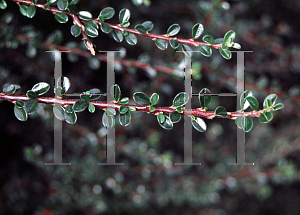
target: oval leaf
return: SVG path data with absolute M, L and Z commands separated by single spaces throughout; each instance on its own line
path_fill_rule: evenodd
M 105 111 L 102 117 L 102 121 L 103 125 L 107 128 L 113 128 L 114 126 L 114 117 L 112 116 L 107 115 Z
M 159 95 L 157 93 L 153 93 L 150 98 L 150 101 L 152 105 L 156 105 L 159 99 Z
M 55 19 L 60 23 L 66 23 L 68 21 L 68 17 L 65 13 L 59 12 L 57 13 L 55 13 Z
M 57 87 L 58 85 L 61 89 L 61 93 L 63 94 L 67 92 L 70 87 L 71 84 L 69 78 L 62 76 L 58 78 L 57 83 Z
M 184 54 L 188 57 L 191 57 L 192 55 L 192 50 L 189 46 L 185 44 L 181 44 L 182 50 Z
M 25 108 L 21 108 L 16 105 L 14 107 L 14 113 L 17 119 L 21 121 L 26 121 L 28 118 L 28 116 L 25 110 L 23 109 Z
M 65 121 L 70 124 L 75 124 L 77 120 L 77 116 L 75 112 L 74 111 L 70 113 L 69 114 L 66 110 L 64 113 Z
M 207 106 L 210 102 L 211 100 L 211 96 L 209 95 L 204 95 L 207 94 L 211 94 L 210 90 L 206 88 L 203 88 L 199 93 L 199 97 L 198 95 L 199 99 L 200 105 L 202 108 L 207 107 Z
M 271 102 L 272 103 L 268 105 L 271 107 L 273 107 L 275 104 L 277 99 L 277 95 L 275 94 L 272 94 L 268 95 L 265 99 L 263 103 L 263 107 L 266 108 L 267 108 L 268 102 L 267 104 L 267 100 L 270 100 Z
M 7 94 L 14 94 L 12 93 L 16 92 L 15 86 L 12 84 L 8 84 L 3 87 L 3 92 Z
M 21 5 L 20 3 L 19 8 L 20 12 L 23 16 L 27 16 L 27 12 L 28 6 L 26 5 Z
M 72 35 L 75 37 L 78 37 L 80 35 L 81 31 L 80 27 L 76 25 L 72 25 L 70 30 Z
M 101 97 L 101 95 L 97 95 L 95 94 L 100 94 L 101 92 L 99 89 L 95 88 L 91 89 L 89 91 L 92 96 L 90 99 L 91 100 L 95 100 Z
M 177 40 L 173 39 L 171 39 L 170 41 L 169 39 L 170 46 L 174 49 L 175 49 L 179 47 L 179 42 Z
M 180 30 L 180 28 L 179 24 L 174 24 L 170 26 L 167 31 L 167 35 L 169 36 L 173 36 L 177 34 Z
M 161 113 L 160 113 L 157 115 L 157 119 L 160 124 L 162 124 L 165 120 L 165 116 Z
M 240 106 L 242 110 L 246 110 L 250 105 L 248 101 L 247 102 L 246 98 L 249 97 L 253 96 L 253 93 L 251 91 L 247 90 L 245 91 L 244 91 L 240 98 Z
M 273 116 L 272 113 L 268 112 L 265 112 L 264 110 L 264 112 L 260 114 L 259 118 L 259 122 L 262 123 L 266 123 L 272 120 Z
M 85 30 L 84 30 L 87 35 L 88 36 L 94 38 L 98 36 L 98 30 L 92 26 L 90 25 L 85 25 Z
M 147 21 L 143 23 L 142 24 L 142 25 L 148 33 L 150 31 L 153 29 L 154 25 L 151 21 Z
M 259 106 L 258 100 L 254 97 L 253 96 L 249 96 L 247 97 L 246 98 L 246 99 L 249 103 L 250 107 L 254 110 L 257 110 Z
M 199 38 L 204 30 L 204 28 L 202 24 L 198 23 L 194 25 L 192 29 L 192 35 L 193 39 L 195 39 Z
M 58 0 L 57 3 L 58 8 L 61 10 L 66 10 L 68 7 L 68 0 Z
M 31 5 L 29 7 L 28 5 L 27 12 L 27 17 L 29 18 L 33 18 L 34 17 L 36 13 L 36 9 L 35 6 Z
M 105 8 L 101 11 L 99 15 L 100 15 L 105 19 L 109 19 L 113 17 L 115 13 L 115 10 L 111 7 L 107 7 Z
M 176 111 L 173 111 L 173 112 L 169 114 L 169 116 L 172 122 L 175 123 L 179 122 L 181 118 L 181 114 Z
M 145 93 L 141 92 L 137 92 L 133 94 L 133 98 L 136 103 L 142 105 L 146 106 L 149 105 L 150 105 L 150 100 L 149 98 Z
M 155 42 L 156 46 L 160 49 L 162 50 L 166 50 L 168 46 L 168 42 L 166 40 L 160 39 L 156 39 Z
M 192 124 L 194 128 L 200 132 L 205 132 L 207 128 L 205 121 L 201 118 L 197 117 L 195 117 L 195 120 L 192 120 Z
M 105 112 L 106 112 L 108 116 L 112 116 L 116 115 L 116 113 L 115 109 L 111 108 L 107 108 Z
M 119 121 L 122 126 L 128 126 L 130 124 L 131 120 L 131 114 L 128 110 L 125 114 L 120 114 L 119 117 Z
M 274 110 L 274 111 L 278 110 L 284 107 L 285 106 L 281 103 L 276 104 L 273 108 Z
M 120 42 L 124 41 L 123 40 L 123 35 L 120 31 L 114 30 L 112 31 L 112 35 L 115 41 Z
M 131 33 L 129 33 L 129 34 L 125 36 L 125 38 L 128 44 L 132 45 L 136 45 L 137 41 L 137 39 L 136 35 L 135 35 Z
M 215 41 L 213 37 L 209 35 L 205 35 L 202 39 L 204 42 L 212 44 L 215 44 Z
M 49 84 L 44 82 L 41 82 L 36 84 L 32 87 L 32 91 L 36 93 L 37 95 L 41 95 L 46 93 L 50 88 L 50 85 Z
M 125 114 L 128 110 L 129 109 L 125 106 L 120 106 L 119 110 L 120 114 Z
M 235 36 L 235 32 L 232 30 L 231 30 L 227 32 L 224 37 L 224 42 L 225 44 L 229 44 L 232 43 L 233 39 L 234 41 Z
M 60 106 L 59 105 L 57 109 L 55 105 L 53 107 L 53 112 L 56 118 L 60 120 L 65 120 L 64 114 L 65 110 L 63 107 Z
M 182 92 L 178 94 L 177 94 L 173 100 L 173 107 L 179 107 L 184 105 L 188 102 L 189 98 L 189 95 L 187 93 L 183 92 Z
M 136 25 L 134 29 L 140 33 L 142 34 L 146 34 L 146 30 L 144 26 L 140 24 L 139 24 L 137 25 Z
M 129 98 L 127 97 L 123 97 L 119 102 L 119 104 L 127 104 L 129 102 Z
M 212 55 L 212 51 L 211 47 L 210 47 L 206 45 L 199 45 L 198 48 L 202 55 L 207 56 L 205 57 L 210 57 Z
M 89 103 L 88 108 L 88 109 L 90 113 L 94 113 L 95 111 L 95 106 L 93 104 Z
M 129 21 L 130 15 L 130 10 L 123 8 L 125 9 L 122 9 L 119 13 L 119 20 L 121 24 L 125 22 Z
M 104 23 L 102 23 L 100 27 L 102 32 L 106 33 L 106 34 L 110 33 L 112 29 L 111 28 L 110 26 Z
M 80 19 L 87 20 L 91 20 L 92 18 L 92 14 L 90 12 L 86 11 L 79 11 L 78 15 Z
M 168 116 L 164 116 L 165 118 L 164 122 L 162 123 L 159 122 L 159 125 L 163 128 L 167 130 L 169 130 L 173 128 L 173 124 L 169 117 Z
M 121 97 L 121 91 L 120 87 L 116 84 L 111 87 L 111 92 L 110 92 L 112 97 L 114 98 L 114 101 L 119 102 L 119 101 Z
M 227 112 L 225 108 L 221 106 L 217 107 L 215 110 L 215 114 L 216 116 L 227 117 Z
M 80 101 L 76 101 L 73 105 L 73 110 L 76 112 L 81 112 L 85 110 L 85 109 L 88 105 L 89 104 L 85 101 L 79 100 Z
M 220 48 L 219 51 L 222 56 L 226 59 L 228 60 L 231 59 L 232 55 L 229 49 L 224 49 Z
M 36 100 L 32 99 L 29 100 L 25 102 L 25 107 L 24 105 L 25 111 L 29 114 L 30 114 L 37 110 L 38 106 L 38 102 Z

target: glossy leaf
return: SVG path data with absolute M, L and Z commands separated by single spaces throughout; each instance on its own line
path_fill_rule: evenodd
M 26 96 L 31 99 L 36 99 L 37 96 L 36 93 L 31 90 L 29 90 L 26 92 Z
M 114 117 L 106 114 L 106 113 L 105 111 L 102 117 L 102 125 L 103 123 L 104 127 L 109 128 L 113 128 L 114 126 Z
M 194 25 L 192 29 L 192 35 L 193 39 L 195 39 L 199 38 L 204 30 L 204 28 L 202 24 L 198 23 Z
M 146 34 L 146 30 L 144 26 L 140 24 L 137 25 L 133 28 L 140 33 L 142 34 Z
M 68 17 L 65 13 L 59 12 L 57 13 L 55 13 L 55 19 L 60 23 L 66 23 L 68 21 Z
M 57 85 L 62 88 L 62 94 L 66 93 L 69 89 L 71 84 L 69 78 L 65 77 L 66 76 L 63 76 L 59 77 L 57 81 Z
M 150 113 L 151 112 L 155 111 L 155 107 L 151 105 L 149 109 Z
M 119 104 L 127 104 L 129 102 L 129 98 L 127 97 L 123 97 L 119 102 Z
M 119 117 L 119 121 L 122 126 L 128 126 L 130 124 L 131 120 L 131 114 L 128 110 L 125 114 L 120 114 Z
M 173 36 L 177 34 L 180 30 L 180 28 L 179 24 L 174 24 L 170 26 L 167 31 L 167 35 L 169 36 Z
M 121 98 L 121 91 L 120 87 L 116 84 L 112 86 L 111 88 L 111 92 L 110 92 L 112 97 L 112 99 L 113 97 L 115 102 L 119 102 L 119 101 Z
M 69 114 L 66 110 L 64 113 L 65 121 L 70 124 L 75 124 L 77 120 L 77 116 L 75 112 L 74 111 L 70 113 Z
M 69 3 L 68 8 L 67 8 L 70 13 L 74 15 L 77 15 L 78 11 L 78 9 L 76 5 L 74 4 Z
M 81 30 L 79 26 L 75 25 L 72 25 L 70 30 L 72 35 L 75 37 L 77 37 L 81 34 Z
M 179 47 L 179 42 L 175 39 L 171 39 L 170 41 L 169 39 L 170 46 L 174 49 L 175 49 Z
M 259 102 L 258 101 L 255 97 L 251 96 L 247 96 L 249 97 L 246 97 L 246 99 L 249 103 L 250 107 L 254 110 L 257 110 L 259 106 Z
M 146 106 L 149 105 L 150 105 L 150 100 L 149 98 L 145 93 L 141 92 L 137 92 L 133 94 L 133 98 L 136 103 L 142 105 Z
M 187 93 L 183 92 L 179 93 L 178 93 L 173 100 L 173 107 L 177 107 L 185 105 L 188 101 L 189 99 L 189 95 Z
M 211 96 L 205 95 L 206 94 L 211 94 L 210 90 L 206 88 L 203 88 L 199 93 L 199 97 L 198 95 L 199 99 L 200 105 L 202 108 L 207 107 L 207 106 L 210 102 L 211 100 Z
M 228 60 L 231 59 L 232 55 L 229 49 L 224 49 L 220 48 L 219 51 L 222 56 L 226 59 Z
M 73 104 L 73 108 L 74 112 L 81 112 L 85 110 L 87 108 L 88 104 L 86 101 L 79 100 L 77 101 Z
M 188 57 L 191 57 L 192 55 L 192 50 L 189 46 L 185 44 L 181 44 L 182 50 L 184 54 Z
M 131 111 L 136 111 L 136 108 L 134 107 L 128 107 L 128 110 Z
M 154 25 L 151 21 L 147 21 L 143 23 L 142 24 L 142 25 L 148 33 L 150 31 L 153 29 Z
M 235 43 L 231 46 L 236 49 L 241 49 L 241 45 L 237 43 Z
M 132 45 L 136 45 L 137 41 L 137 38 L 135 34 L 129 33 L 129 34 L 125 36 L 125 38 L 128 44 Z
M 120 114 L 125 114 L 128 110 L 129 109 L 125 106 L 120 106 L 119 109 Z
M 72 105 L 67 105 L 66 109 L 65 107 L 65 112 L 69 113 L 73 113 L 74 112 L 73 107 Z
M 160 124 L 162 124 L 165 120 L 165 116 L 161 113 L 160 113 L 157 115 L 157 119 Z
M 125 9 L 122 9 L 119 13 L 119 20 L 121 24 L 127 21 L 129 21 L 130 17 L 130 10 L 123 8 Z
M 285 106 L 281 103 L 276 104 L 273 108 L 274 110 L 274 111 L 278 110 L 284 107 Z
M 168 116 L 164 116 L 165 118 L 164 122 L 162 123 L 159 122 L 159 125 L 163 128 L 167 130 L 169 130 L 173 128 L 173 124 L 171 120 Z
M 204 42 L 212 44 L 215 44 L 215 41 L 213 37 L 209 35 L 205 35 L 202 39 Z
M 92 18 L 92 14 L 90 12 L 86 11 L 80 11 L 78 12 L 78 16 L 80 19 L 87 20 L 91 20 Z
M 35 6 L 31 5 L 29 7 L 28 5 L 27 12 L 27 17 L 29 18 L 33 18 L 34 17 L 36 13 L 36 9 Z
M 27 16 L 27 12 L 28 6 L 26 5 L 21 5 L 20 3 L 19 8 L 20 12 L 23 16 Z
M 275 105 L 277 99 L 277 95 L 275 94 L 272 94 L 268 95 L 265 99 L 263 103 L 263 107 L 266 108 L 267 108 L 268 102 L 267 104 L 267 100 L 270 100 L 271 102 L 269 106 L 272 107 Z
M 159 99 L 159 95 L 157 93 L 153 93 L 150 98 L 150 101 L 152 105 L 156 105 Z
M 68 0 L 58 0 L 57 3 L 58 8 L 61 10 L 66 10 L 68 7 Z
M 273 116 L 271 112 L 265 112 L 264 110 L 264 112 L 260 114 L 259 118 L 259 122 L 262 123 L 266 123 L 272 120 L 273 118 Z
M 85 30 L 84 30 L 87 35 L 88 36 L 94 38 L 98 36 L 98 30 L 92 26 L 90 25 L 85 25 Z
M 124 41 L 123 40 L 123 35 L 120 31 L 114 30 L 112 31 L 112 35 L 115 41 L 120 42 Z
M 253 127 L 253 123 L 252 119 L 248 116 L 244 117 L 240 117 L 236 118 L 236 124 L 238 128 L 244 130 L 245 132 L 249 132 L 252 128 Z
M 25 106 L 25 102 L 20 100 L 16 101 L 15 105 L 19 108 L 23 108 Z
M 212 55 L 212 51 L 211 47 L 210 47 L 206 45 L 199 45 L 198 48 L 202 55 L 207 56 L 205 57 L 210 57 Z
M 3 92 L 7 94 L 14 94 L 12 93 L 16 92 L 15 86 L 12 84 L 8 84 L 3 87 Z
M 104 23 L 102 23 L 100 27 L 102 32 L 106 33 L 106 34 L 110 33 L 112 29 L 111 28 L 110 26 Z
M 27 113 L 30 114 L 37 110 L 38 106 L 38 102 L 36 100 L 32 99 L 28 100 L 25 102 L 24 108 Z
M 227 32 L 224 37 L 224 43 L 229 44 L 234 40 L 235 36 L 235 32 L 232 30 L 231 30 Z
M 181 118 L 181 114 L 176 111 L 174 111 L 170 113 L 169 116 L 172 122 L 175 123 L 179 122 Z
M 205 122 L 202 118 L 198 117 L 195 117 L 194 121 L 192 118 L 192 126 L 197 130 L 200 132 L 205 132 L 207 128 L 207 126 Z
M 91 102 L 93 100 L 95 100 L 101 97 L 101 95 L 94 95 L 96 94 L 100 94 L 101 92 L 99 89 L 95 88 L 91 89 L 88 91 L 91 93 L 92 97 L 90 98 Z
M 166 50 L 168 46 L 168 42 L 166 40 L 160 39 L 156 39 L 155 42 L 156 46 L 160 49 L 162 50 Z
M 252 97 L 253 95 L 253 93 L 251 91 L 247 90 L 244 92 L 243 93 L 240 98 L 240 106 L 242 110 L 246 110 L 250 105 L 247 99 L 246 101 L 247 96 L 248 97 Z
M 96 29 L 99 29 L 99 26 L 95 21 L 91 20 L 89 21 L 84 22 L 84 25 L 85 27 L 90 26 Z
M 106 111 L 107 115 L 112 116 L 116 115 L 116 110 L 113 108 L 107 108 Z
M 32 87 L 32 91 L 36 93 L 37 95 L 41 95 L 46 93 L 50 88 L 50 85 L 49 84 L 44 82 L 41 82 L 36 84 Z
M 103 16 L 104 19 L 109 19 L 113 17 L 115 13 L 115 10 L 111 7 L 107 7 L 105 8 L 101 11 L 99 15 Z
M 7 4 L 4 0 L 0 0 L 0 9 L 4 9 L 3 10 L 7 8 Z
M 220 44 L 224 42 L 224 38 L 219 38 L 215 39 L 215 44 Z
M 218 106 L 215 110 L 215 114 L 216 116 L 227 117 L 227 112 L 225 108 L 221 106 Z
M 120 25 L 125 28 L 128 28 L 130 26 L 130 22 L 128 21 L 125 22 Z M 124 31 L 123 32 L 124 34 Z
M 93 104 L 89 103 L 88 108 L 88 109 L 90 113 L 94 113 L 95 111 L 95 106 Z
M 53 112 L 56 118 L 60 120 L 65 120 L 64 114 L 65 110 L 63 107 L 60 106 L 59 105 L 57 109 L 54 104 L 53 108 Z
M 14 114 L 17 119 L 21 121 L 26 121 L 28 118 L 28 116 L 26 112 L 23 107 L 21 108 L 16 105 L 14 107 Z

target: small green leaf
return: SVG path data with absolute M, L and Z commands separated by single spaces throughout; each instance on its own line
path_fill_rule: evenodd
M 60 23 L 66 23 L 68 21 L 68 17 L 65 13 L 59 12 L 57 13 L 55 13 L 55 19 Z
M 102 32 L 106 33 L 106 34 L 110 33 L 112 29 L 111 28 L 110 26 L 104 23 L 102 23 L 100 27 Z
M 65 77 L 66 76 L 62 76 L 58 78 L 57 82 L 57 86 L 59 86 L 62 94 L 65 94 L 68 90 L 69 89 L 71 84 L 69 78 Z
M 85 110 L 87 108 L 88 104 L 86 101 L 79 100 L 77 101 L 73 104 L 73 110 L 76 112 L 81 112 Z
M 174 49 L 175 49 L 179 47 L 179 42 L 175 39 L 171 39 L 170 41 L 169 39 L 170 46 Z
M 229 44 L 234 40 L 235 36 L 235 32 L 232 30 L 231 30 L 227 32 L 224 37 L 224 42 L 225 44 Z
M 58 8 L 61 10 L 66 10 L 68 7 L 68 0 L 58 0 L 57 3 Z
M 136 111 L 136 108 L 134 107 L 128 107 L 128 110 L 131 111 Z
M 241 45 L 237 43 L 233 43 L 232 47 L 236 49 L 241 49 Z
M 210 57 L 212 54 L 212 50 L 210 46 L 204 45 L 199 45 L 198 48 L 202 55 L 207 56 L 205 57 Z
M 202 24 L 198 23 L 194 25 L 192 29 L 192 35 L 193 39 L 195 39 L 199 38 L 204 30 L 204 28 Z
M 78 9 L 76 5 L 74 4 L 69 3 L 68 8 L 67 8 L 70 13 L 74 15 L 77 15 L 78 11 Z
M 222 49 L 227 50 L 229 48 L 225 42 L 223 42 L 222 45 Z
M 105 20 L 103 16 L 101 14 L 100 16 L 99 14 L 98 19 L 101 23 L 104 23 Z
M 90 100 L 92 96 L 89 91 L 87 92 L 83 92 L 85 93 L 80 94 L 80 98 L 81 100 L 86 102 L 90 101 Z
M 160 39 L 156 39 L 155 42 L 156 46 L 160 49 L 162 50 L 166 50 L 168 46 L 168 42 L 166 40 Z
M 178 93 L 173 100 L 173 107 L 179 107 L 184 105 L 188 102 L 189 98 L 189 95 L 187 93 L 183 92 L 179 93 Z
M 39 95 L 37 96 L 44 94 L 50 89 L 50 85 L 49 84 L 44 82 L 41 82 L 36 84 L 32 87 L 32 91 L 36 93 L 36 95 Z
M 225 108 L 221 106 L 218 106 L 215 110 L 215 114 L 216 116 L 227 117 L 227 112 Z
M 125 114 L 128 110 L 129 109 L 125 106 L 120 106 L 119 109 L 120 114 Z
M 119 121 L 122 126 L 128 126 L 130 124 L 131 120 L 131 113 L 127 111 L 125 114 L 120 114 L 119 117 Z
M 172 122 L 175 123 L 179 122 L 181 118 L 181 114 L 176 111 L 174 111 L 170 113 L 169 116 Z
M 20 12 L 23 16 L 27 16 L 27 12 L 28 6 L 26 5 L 21 5 L 20 3 L 19 8 Z
M 14 107 L 14 113 L 17 119 L 21 121 L 26 121 L 28 118 L 28 116 L 25 110 L 23 109 L 25 108 L 21 108 L 16 105 Z
M 179 113 L 183 113 L 183 110 L 186 108 L 182 107 L 176 107 L 176 111 Z
M 150 105 L 150 100 L 149 98 L 145 93 L 141 92 L 137 92 L 133 94 L 133 98 L 136 103 L 142 105 Z
M 58 109 L 55 107 L 55 104 L 53 107 L 53 112 L 56 118 L 60 120 L 65 120 L 64 114 L 65 110 L 63 107 L 59 106 Z
M 105 111 L 102 117 L 102 121 L 103 125 L 107 128 L 113 128 L 114 126 L 114 117 L 106 114 L 106 113 Z
M 123 97 L 119 102 L 119 104 L 127 104 L 129 102 L 129 98 L 127 97 Z
M 259 106 L 259 102 L 258 101 L 255 97 L 251 96 L 247 96 L 249 97 L 246 97 L 246 99 L 249 103 L 250 107 L 254 110 L 257 110 Z
M 105 8 L 100 12 L 99 17 L 100 15 L 103 16 L 104 19 L 109 19 L 113 17 L 115 13 L 115 10 L 111 7 L 107 7 Z
M 245 129 L 244 127 L 245 132 L 249 132 L 252 128 L 253 127 L 253 123 L 252 119 L 248 116 L 246 116 L 245 119 Z
M 195 117 L 194 121 L 192 118 L 192 126 L 197 130 L 200 132 L 205 132 L 207 128 L 207 126 L 205 122 L 202 118 L 196 117 Z
M 36 99 L 37 97 L 36 93 L 31 90 L 28 90 L 26 94 L 27 97 L 31 99 Z
M 129 33 L 129 34 L 125 36 L 125 38 L 128 44 L 132 45 L 136 45 L 137 41 L 137 39 L 136 35 L 135 35 L 131 33 Z
M 285 106 L 281 103 L 276 104 L 273 108 L 274 110 L 274 111 L 278 110 L 284 107 Z
M 95 100 L 101 97 L 101 95 L 94 95 L 96 94 L 100 94 L 101 92 L 99 89 L 95 88 L 92 89 L 88 91 L 90 92 L 92 96 L 90 100 Z
M 110 91 L 112 98 L 114 98 L 114 101 L 118 103 L 121 98 L 121 91 L 120 87 L 116 84 L 112 86 L 111 89 L 111 93 Z
M 73 113 L 74 112 L 73 107 L 72 105 L 68 105 L 65 109 L 65 112 L 69 113 Z
M 152 105 L 156 105 L 159 99 L 159 95 L 157 93 L 153 93 L 150 98 L 150 101 Z
M 142 24 L 142 25 L 148 33 L 150 31 L 153 29 L 154 25 L 151 21 L 147 21 L 143 23 Z
M 271 101 L 269 105 L 269 107 L 273 107 L 275 104 L 277 99 L 277 95 L 275 94 L 271 94 L 269 95 L 265 98 L 265 99 L 263 103 L 263 107 L 266 108 L 267 108 L 268 102 L 267 104 L 267 100 L 270 100 Z
M 106 112 L 108 116 L 112 116 L 116 115 L 116 113 L 115 109 L 111 108 L 107 108 L 106 111 Z
M 265 112 L 264 110 L 264 112 L 260 114 L 259 118 L 259 122 L 262 123 L 266 123 L 272 120 L 273 118 L 273 116 L 271 112 Z
M 130 22 L 128 21 L 125 22 L 120 25 L 125 28 L 128 28 L 130 26 Z
M 182 50 L 184 54 L 188 57 L 191 57 L 192 55 L 192 51 L 191 53 L 192 50 L 189 46 L 185 44 L 181 44 Z
M 231 59 L 232 55 L 229 49 L 224 49 L 220 48 L 219 51 L 222 56 L 226 59 L 228 60 Z
M 210 103 L 211 99 L 211 96 L 209 95 L 204 95 L 207 94 L 211 94 L 210 90 L 206 88 L 203 88 L 199 93 L 199 97 L 198 95 L 199 99 L 200 105 L 202 108 L 208 107 L 206 106 Z
M 3 92 L 6 94 L 14 94 L 12 93 L 16 92 L 15 86 L 12 84 L 8 84 L 3 87 Z
M 122 9 L 119 13 L 119 20 L 121 24 L 125 22 L 129 21 L 130 17 L 130 10 L 123 8 L 125 9 Z
M 66 111 L 64 113 L 65 121 L 70 124 L 75 124 L 77 120 L 77 116 L 75 112 L 74 111 L 70 113 Z
M 34 17 L 36 13 L 36 9 L 35 6 L 31 5 L 29 7 L 28 5 L 27 12 L 27 17 L 29 18 L 33 18 Z
M 0 0 L 0 9 L 4 9 L 3 10 L 7 8 L 7 4 L 4 0 Z
M 88 108 L 88 109 L 90 113 L 94 113 L 95 111 L 95 106 L 93 104 L 89 103 Z
M 78 37 L 80 35 L 81 31 L 80 27 L 76 25 L 72 25 L 70 30 L 72 35 L 75 37 Z
M 202 39 L 204 42 L 212 44 L 215 44 L 215 41 L 213 37 L 209 35 L 205 35 Z
M 91 20 L 92 18 L 92 14 L 90 12 L 86 11 L 79 11 L 78 16 L 80 19 L 87 20 Z
M 30 114 L 37 110 L 38 106 L 38 102 L 36 100 L 32 99 L 29 100 L 25 102 L 25 107 L 24 105 L 25 111 L 29 114 Z
M 163 128 L 167 130 L 169 130 L 173 128 L 173 124 L 171 120 L 168 116 L 164 116 L 165 118 L 164 122 L 162 123 L 159 122 L 159 125 Z
M 115 41 L 120 42 L 124 41 L 123 40 L 123 35 L 120 31 L 114 30 L 112 31 L 112 35 Z
M 152 112 L 155 111 L 155 107 L 151 105 L 149 109 L 151 113 Z
M 167 31 L 167 35 L 169 36 L 173 36 L 177 34 L 180 30 L 180 28 L 179 24 L 174 24 L 170 26 Z
M 253 97 L 253 93 L 251 91 L 247 90 L 244 92 L 243 93 L 240 98 L 240 106 L 242 110 L 246 110 L 250 105 L 247 99 L 246 101 L 247 96 L 248 97 Z
M 235 121 L 238 128 L 244 130 L 245 132 L 249 132 L 252 128 L 253 127 L 253 123 L 252 119 L 248 116 L 244 117 L 240 117 L 236 118 L 236 120 Z
M 157 115 L 157 119 L 160 124 L 162 124 L 165 120 L 165 116 L 161 113 L 160 113 Z
M 85 25 L 85 29 L 84 30 L 87 35 L 88 36 L 94 38 L 98 36 L 98 30 L 92 26 L 90 25 Z
M 125 36 L 127 36 L 129 34 L 128 31 L 124 30 L 123 30 L 122 34 Z
M 140 24 L 137 25 L 133 28 L 140 33 L 142 34 L 146 34 L 146 30 L 144 26 Z
M 20 100 L 16 101 L 15 105 L 19 108 L 23 108 L 25 104 L 25 102 L 23 101 Z

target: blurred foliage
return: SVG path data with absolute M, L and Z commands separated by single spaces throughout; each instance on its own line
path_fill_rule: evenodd
M 279 95 L 278 100 L 286 106 L 274 114 L 274 118 L 269 124 L 260 124 L 255 119 L 252 131 L 246 134 L 246 162 L 255 163 L 255 166 L 229 166 L 235 161 L 236 149 L 236 126 L 234 121 L 218 119 L 206 121 L 208 129 L 204 134 L 193 130 L 193 163 L 202 162 L 202 166 L 177 166 L 183 159 L 183 123 L 182 119 L 171 131 L 161 129 L 155 116 L 137 112 L 132 117 L 132 123 L 128 127 L 116 126 L 116 162 L 125 166 L 97 166 L 106 160 L 106 131 L 101 122 L 103 111 L 96 110 L 93 117 L 86 111 L 79 114 L 77 125 L 63 124 L 63 162 L 72 162 L 72 166 L 45 166 L 44 163 L 53 162 L 53 114 L 51 105 L 41 104 L 27 122 L 20 122 L 14 116 L 12 104 L 8 102 L 1 102 L 0 110 L 0 214 L 152 214 L 197 214 L 201 215 L 250 214 L 300 214 L 299 173 L 300 164 L 299 155 L 299 115 L 300 77 L 299 2 L 290 0 L 269 2 L 260 0 L 242 1 L 171 1 L 145 0 L 117 1 L 79 1 L 77 7 L 90 12 L 95 18 L 104 7 L 112 7 L 117 11 L 126 8 L 130 9 L 132 26 L 150 20 L 154 23 L 153 34 L 163 34 L 171 24 L 177 23 L 182 27 L 177 38 L 192 38 L 191 29 L 195 23 L 203 23 L 206 34 L 221 37 L 232 28 L 236 33 L 235 41 L 241 43 L 242 49 L 254 52 L 245 54 L 245 69 L 246 89 L 252 91 L 261 104 L 266 96 L 272 92 Z M 75 38 L 70 34 L 71 22 L 59 24 L 51 13 L 38 8 L 34 18 L 30 19 L 23 16 L 14 2 L 7 0 L 7 10 L 1 10 L 0 37 L 0 84 L 16 83 L 22 86 L 21 94 L 25 94 L 36 83 L 53 81 L 54 69 L 54 59 L 52 54 L 45 51 L 50 49 L 48 43 L 86 50 L 80 36 Z M 123 50 L 118 57 L 177 69 L 177 75 L 170 75 L 152 70 L 143 70 L 118 64 L 114 65 L 116 82 L 121 87 L 123 96 L 131 98 L 134 93 L 140 91 L 150 95 L 155 92 L 160 95 L 159 106 L 169 106 L 177 93 L 184 91 L 184 55 L 169 48 L 165 51 L 159 50 L 151 40 L 139 36 L 137 46 L 115 42 L 110 34 L 100 33 L 98 38 L 91 39 L 97 50 Z M 193 93 L 197 93 L 203 88 L 208 88 L 213 93 L 236 93 L 236 56 L 233 52 L 232 60 L 226 61 L 214 49 L 212 57 L 207 58 L 198 53 L 193 54 L 193 73 Z M 93 57 L 85 57 L 63 53 L 63 76 L 67 76 L 73 84 L 68 93 L 82 92 L 95 87 L 106 93 L 106 64 Z M 207 108 L 214 109 L 221 104 L 229 111 L 236 111 L 236 97 L 213 97 Z M 192 99 L 192 107 L 198 107 L 198 99 Z M 119 23 L 116 15 L 110 23 Z M 47 95 L 52 96 L 53 82 Z

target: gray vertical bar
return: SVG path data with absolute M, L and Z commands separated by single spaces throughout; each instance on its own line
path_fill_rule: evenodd
M 191 118 L 185 115 L 184 116 L 184 158 L 183 163 L 175 163 L 175 165 L 201 165 L 201 163 L 193 163 L 192 160 L 192 129 Z M 192 92 L 192 88 L 191 69 L 191 55 L 189 56 L 185 55 L 185 78 L 184 82 L 185 88 L 185 93 L 189 95 L 189 99 L 186 105 L 185 104 L 185 109 L 191 109 Z
M 71 165 L 71 163 L 62 163 L 62 121 L 58 119 L 54 116 L 54 163 L 45 163 L 45 165 Z M 61 76 L 62 76 L 62 63 L 61 52 L 59 51 L 54 51 L 55 59 L 55 69 L 54 73 L 55 89 L 56 89 L 61 86 L 60 85 L 56 80 Z M 55 108 L 60 110 L 61 106 L 57 101 L 59 97 L 60 98 L 61 98 L 60 91 L 57 95 L 57 90 L 55 90 Z
M 237 110 L 241 110 L 240 102 L 239 100 L 243 93 L 245 89 L 244 78 L 245 80 L 245 66 L 244 55 L 244 51 L 236 51 L 237 53 Z M 254 165 L 254 163 L 245 163 L 245 131 L 237 128 L 237 153 L 236 162 L 238 163 L 229 163 L 229 165 Z M 244 110 L 239 113 L 243 114 L 243 118 L 245 118 L 244 114 Z
M 112 128 L 108 128 L 107 126 L 107 138 L 106 149 L 107 163 L 98 163 L 98 165 L 124 165 L 124 163 L 115 163 L 115 122 L 114 125 Z M 115 99 L 111 96 L 110 91 L 111 87 L 115 84 L 114 62 L 114 51 L 108 51 L 107 54 L 107 103 L 111 102 Z

